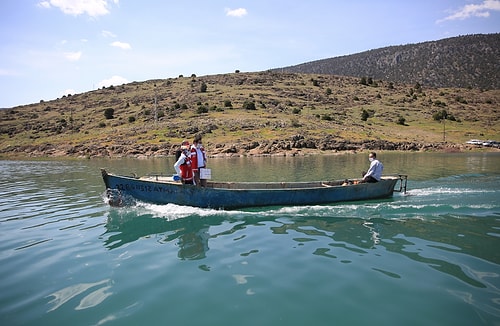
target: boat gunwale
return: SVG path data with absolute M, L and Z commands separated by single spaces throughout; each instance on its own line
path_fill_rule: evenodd
M 275 181 L 271 182 L 253 181 L 208 181 L 205 189 L 238 191 L 249 191 L 254 190 L 259 191 L 264 190 L 268 191 L 287 190 L 291 191 L 296 190 L 309 190 L 331 188 L 336 188 L 366 185 L 368 183 L 363 183 L 358 179 L 340 179 L 342 180 L 319 181 L 298 181 L 286 182 Z M 193 185 L 185 185 L 178 181 L 174 181 L 170 177 L 163 175 L 157 175 L 153 174 L 140 177 L 135 176 L 126 176 L 110 173 L 103 169 L 102 168 L 102 173 L 110 176 L 132 180 L 158 184 L 158 183 L 171 185 L 174 186 L 182 186 L 193 187 Z M 381 177 L 383 181 L 396 181 L 400 179 L 401 175 L 389 175 Z M 345 184 L 346 180 L 349 184 Z

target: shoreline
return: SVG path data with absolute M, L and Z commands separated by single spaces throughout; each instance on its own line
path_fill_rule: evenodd
M 402 142 L 396 143 L 378 140 L 372 141 L 356 142 L 337 141 L 325 142 L 319 141 L 315 142 L 309 141 L 302 142 L 284 141 L 273 141 L 262 143 L 255 143 L 214 144 L 209 142 L 205 147 L 209 158 L 248 157 L 271 157 L 282 156 L 287 157 L 317 155 L 337 155 L 373 151 L 431 152 L 461 153 L 466 152 L 500 152 L 499 148 L 443 142 L 435 143 L 424 143 Z M 160 145 L 143 144 L 139 145 L 109 145 L 105 146 L 93 145 L 86 146 L 82 145 L 51 145 L 53 144 L 14 146 L 0 151 L 0 159 L 4 160 L 48 158 L 88 159 L 97 158 L 143 158 L 141 159 L 168 157 L 174 156 L 178 146 L 167 143 Z

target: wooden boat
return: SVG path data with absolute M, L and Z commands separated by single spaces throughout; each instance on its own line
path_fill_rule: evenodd
M 365 200 L 391 197 L 394 191 L 406 191 L 407 176 L 403 175 L 391 176 L 386 176 L 376 183 L 360 183 L 356 180 L 318 181 L 310 182 L 220 182 L 208 181 L 206 187 L 202 187 L 191 185 L 184 185 L 178 181 L 174 181 L 171 176 L 151 175 L 140 177 L 114 175 L 101 168 L 103 179 L 106 187 L 110 205 L 119 206 L 135 200 L 157 204 L 175 204 L 205 208 L 226 209 L 266 206 L 313 205 L 335 203 L 335 202 Z M 399 180 L 400 190 L 394 190 Z

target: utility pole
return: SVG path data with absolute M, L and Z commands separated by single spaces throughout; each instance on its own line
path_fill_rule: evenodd
M 154 120 L 156 124 L 158 120 L 157 100 L 156 87 L 155 89 L 155 96 L 154 101 L 155 105 L 154 112 Z
M 446 129 L 445 124 L 446 118 L 444 118 L 443 120 L 442 118 L 443 126 L 443 142 L 446 142 Z

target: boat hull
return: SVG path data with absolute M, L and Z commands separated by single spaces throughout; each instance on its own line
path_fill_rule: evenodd
M 102 176 L 110 198 L 110 205 L 120 205 L 130 199 L 157 204 L 173 204 L 191 206 L 204 208 L 229 209 L 264 206 L 314 205 L 348 201 L 363 200 L 392 197 L 395 187 L 400 177 L 386 177 L 376 183 L 361 183 L 341 186 L 343 181 L 328 182 L 294 183 L 251 183 L 209 182 L 206 187 L 199 187 L 191 185 L 185 185 L 157 176 L 141 178 L 114 175 L 102 170 Z

